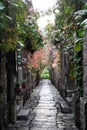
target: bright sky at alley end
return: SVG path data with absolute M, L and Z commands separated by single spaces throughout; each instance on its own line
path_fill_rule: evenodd
M 55 0 L 32 0 L 33 5 L 34 9 L 37 9 L 41 11 L 45 11 L 52 7 L 54 4 Z M 54 23 L 54 20 L 55 18 L 53 14 L 49 15 L 51 16 L 46 16 L 48 15 L 40 17 L 41 18 L 37 21 L 40 28 L 44 28 L 48 23 L 49 22 Z

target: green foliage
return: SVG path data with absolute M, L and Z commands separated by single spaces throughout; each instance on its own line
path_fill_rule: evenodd
M 82 26 L 84 30 L 83 30 L 86 34 L 87 30 L 86 32 L 87 26 L 87 1 L 84 5 L 84 7 L 80 10 L 79 10 L 73 14 L 76 16 L 74 16 L 76 21 L 77 21 L 77 23 L 81 28 Z
M 28 50 L 32 48 L 33 51 L 34 49 L 34 51 L 41 46 L 43 46 L 42 36 L 41 35 L 38 31 L 37 21 L 36 23 L 38 16 L 39 16 L 37 12 L 33 12 L 31 13 L 29 12 L 29 8 L 31 8 L 31 5 L 29 3 L 25 2 L 24 2 L 21 0 L 10 0 L 10 1 L 8 0 L 4 1 L 4 0 L 0 2 L 0 33 L 1 31 L 0 36 L 0 50 L 5 50 L 3 51 L 7 52 L 11 49 L 12 50 L 14 50 L 18 43 L 19 42 L 23 43 L 24 45 L 27 41 L 27 43 L 30 44 L 31 48 L 28 48 Z M 30 39 L 30 42 L 28 42 L 27 39 Z
M 24 44 L 28 44 L 27 48 L 29 51 L 33 50 L 37 50 L 38 48 L 43 46 L 43 43 L 42 36 L 38 31 L 38 27 L 36 22 L 35 17 L 31 17 L 33 16 L 29 17 L 29 19 L 27 19 L 21 26 L 18 22 L 17 25 L 17 27 L 20 38 L 20 39 Z
M 49 22 L 45 28 L 45 30 L 47 37 L 46 39 L 50 42 L 53 42 L 54 38 L 53 40 L 54 34 L 54 25 L 50 23 Z
M 4 9 L 3 7 L 0 13 L 0 33 L 1 31 L 0 35 L 1 33 L 0 38 L 0 50 L 5 50 L 3 51 L 7 52 L 11 49 L 12 50 L 14 50 L 17 44 L 18 36 L 16 26 L 16 21 L 15 17 L 18 12 L 17 11 L 18 7 L 19 8 L 18 2 L 17 4 L 17 1 L 9 0 L 11 1 L 7 0 L 5 1 L 3 0 L 0 5 L 3 5 Z
M 81 51 L 82 49 L 82 38 L 78 38 L 75 42 L 74 47 L 75 52 L 77 52 L 77 53 Z
M 41 74 L 41 79 L 49 79 L 50 77 L 48 69 L 44 69 L 42 73 Z
M 55 11 L 56 20 L 55 18 L 55 41 L 54 43 L 59 50 L 61 55 L 62 52 L 64 55 L 68 54 L 69 60 L 69 67 L 70 65 L 69 72 L 69 77 L 75 81 L 76 89 L 81 96 L 82 94 L 82 56 L 83 42 L 83 38 L 87 33 L 87 4 L 86 0 L 83 1 L 79 0 L 62 0 L 58 0 L 56 6 L 56 10 L 60 10 L 56 13 Z

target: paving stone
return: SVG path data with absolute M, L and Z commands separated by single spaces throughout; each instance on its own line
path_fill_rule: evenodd
M 34 128 L 36 127 L 31 127 L 31 130 L 59 130 L 55 128 L 44 128 L 40 127 Z
M 75 130 L 73 129 L 77 130 L 76 125 L 75 127 L 74 114 L 70 114 L 58 113 L 57 118 L 57 122 L 58 130 L 60 129 L 61 130 L 62 129 L 67 130 L 71 129 L 69 130 Z
M 29 128 L 27 127 L 22 127 L 20 128 L 16 129 L 18 130 L 29 130 Z
M 45 87 L 43 84 L 42 89 L 40 95 L 40 100 L 38 105 L 35 110 L 37 114 L 36 115 L 35 119 L 32 121 L 31 125 L 30 129 L 31 128 L 30 130 L 34 129 L 36 130 L 36 128 L 40 128 L 40 130 L 44 129 L 42 128 L 47 129 L 51 129 L 55 130 L 55 129 L 57 130 L 56 121 L 56 115 L 57 111 L 54 105 L 53 96 L 50 89 L 50 86 L 45 85 Z

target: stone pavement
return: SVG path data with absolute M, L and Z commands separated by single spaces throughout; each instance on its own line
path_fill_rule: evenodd
M 42 81 L 42 86 L 40 94 L 40 98 L 38 106 L 36 107 L 34 111 L 35 111 L 36 115 L 30 126 L 30 130 L 49 130 L 47 129 L 52 130 L 57 130 L 56 120 L 56 116 L 57 112 L 56 107 L 54 105 L 53 96 L 49 85 L 49 81 L 45 80 L 44 81 L 43 83 Z
M 39 84 L 33 91 L 31 95 L 29 100 L 27 101 L 25 105 L 22 109 L 22 114 L 19 114 L 18 119 L 14 125 L 10 125 L 8 129 L 9 130 L 49 130 L 78 130 L 75 125 L 74 116 L 74 115 L 71 110 L 71 109 L 66 103 L 54 86 L 51 84 L 50 80 L 41 80 Z M 23 111 L 24 110 L 24 114 L 23 116 Z M 25 114 L 25 113 L 29 113 L 27 114 Z

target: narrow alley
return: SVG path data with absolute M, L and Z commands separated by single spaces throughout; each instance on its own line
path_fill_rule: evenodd
M 8 130 L 49 130 L 78 130 L 75 125 L 74 116 L 74 115 L 71 110 L 71 109 L 66 103 L 54 86 L 51 84 L 50 80 L 41 80 L 39 84 L 33 91 L 30 98 L 26 103 L 24 107 L 22 108 L 21 109 L 17 115 L 17 120 L 15 124 L 13 125 L 9 125 L 9 126 Z
M 38 106 L 35 108 L 36 117 L 34 119 L 31 124 L 30 130 L 45 130 L 43 129 L 47 130 L 48 129 L 53 130 L 57 130 L 56 121 L 56 117 L 57 111 L 55 106 L 54 108 L 54 104 L 52 91 L 49 84 L 49 81 L 44 80 L 44 82 L 42 82 L 42 87 L 40 93 L 40 98 Z

